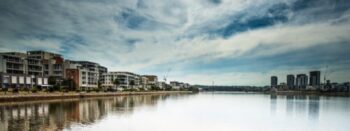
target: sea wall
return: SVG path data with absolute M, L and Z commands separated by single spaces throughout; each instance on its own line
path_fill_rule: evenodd
M 26 101 L 45 100 L 60 99 L 77 98 L 96 97 L 116 96 L 135 95 L 155 95 L 160 94 L 158 95 L 165 94 L 189 94 L 193 92 L 189 91 L 155 91 L 153 92 L 115 92 L 111 93 L 101 92 L 95 93 L 97 92 L 89 93 L 41 93 L 21 94 L 1 94 L 0 97 L 0 102 L 19 101 Z

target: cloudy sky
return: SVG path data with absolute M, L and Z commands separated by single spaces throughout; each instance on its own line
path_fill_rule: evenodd
M 130 71 L 142 74 L 157 74 L 161 80 L 168 71 L 168 80 L 176 80 L 188 82 L 192 84 L 211 84 L 213 80 L 216 85 L 268 85 L 271 74 L 279 76 L 281 82 L 285 81 L 285 74 L 307 73 L 311 70 L 321 70 L 330 80 L 338 82 L 350 81 L 350 2 L 346 0 L 1 0 L 0 7 L 0 51 L 46 50 L 62 54 L 67 59 L 95 61 L 107 67 L 112 71 Z

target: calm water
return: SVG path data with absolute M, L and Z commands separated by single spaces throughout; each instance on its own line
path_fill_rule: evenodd
M 42 102 L 0 103 L 0 131 L 15 130 L 70 130 L 77 131 L 81 130 L 124 131 L 217 131 L 247 130 L 251 131 L 262 130 L 287 130 L 294 131 L 298 130 L 317 131 L 350 131 L 350 97 L 344 97 L 294 96 L 279 96 L 260 94 L 232 93 L 201 93 L 194 95 L 166 95 L 128 96 L 104 98 L 86 99 L 81 100 L 77 99 L 48 101 Z

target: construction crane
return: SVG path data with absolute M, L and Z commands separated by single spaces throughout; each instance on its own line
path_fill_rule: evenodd
M 169 74 L 172 69 L 170 67 L 165 74 L 164 77 L 164 79 L 163 77 L 165 84 L 167 82 L 167 78 Z
M 328 69 L 328 65 L 326 65 L 326 67 L 324 77 L 324 84 L 325 84 L 327 80 L 326 77 L 326 76 L 328 72 L 327 73 Z

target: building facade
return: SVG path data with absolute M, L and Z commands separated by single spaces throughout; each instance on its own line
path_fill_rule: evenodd
M 143 77 L 146 77 L 148 81 L 148 83 L 146 84 L 155 85 L 158 83 L 158 77 L 155 75 L 143 75 Z
M 311 71 L 310 74 L 310 86 L 320 86 L 320 79 L 321 81 L 320 75 L 321 75 L 320 71 Z
M 271 79 L 271 87 L 273 88 L 277 88 L 278 84 L 278 77 L 276 76 L 272 76 Z
M 65 70 L 65 79 L 72 79 L 77 87 L 81 90 L 91 90 L 95 88 L 98 88 L 98 86 L 100 78 L 100 65 L 96 63 L 87 61 L 77 61 L 67 60 L 64 62 Z
M 289 75 L 287 75 L 287 84 L 288 88 L 292 89 L 293 88 L 295 87 L 295 76 L 291 74 Z
M 298 74 L 296 80 L 296 85 L 298 89 L 306 89 L 306 88 L 308 84 L 308 76 L 305 74 Z
M 104 73 L 102 76 L 102 87 L 107 88 L 114 87 L 116 86 L 128 89 L 133 88 L 137 88 L 141 87 L 141 76 L 137 74 L 129 72 L 107 72 L 109 73 Z M 119 81 L 117 83 L 117 85 L 115 85 L 115 81 Z
M 48 78 L 42 75 L 42 65 L 40 60 L 35 58 L 29 58 L 28 59 L 27 54 L 18 52 L 6 52 L 4 53 L 0 53 L 0 76 L 1 80 L 0 81 L 1 87 L 8 88 L 23 88 L 37 86 L 44 86 L 48 85 Z
M 28 58 L 31 59 L 36 59 L 41 61 L 42 65 L 42 72 L 43 76 L 50 77 L 48 76 L 56 78 L 56 80 L 60 80 L 64 78 L 64 58 L 59 54 L 57 54 L 50 52 L 43 51 L 39 50 L 40 51 L 28 51 L 27 54 Z

